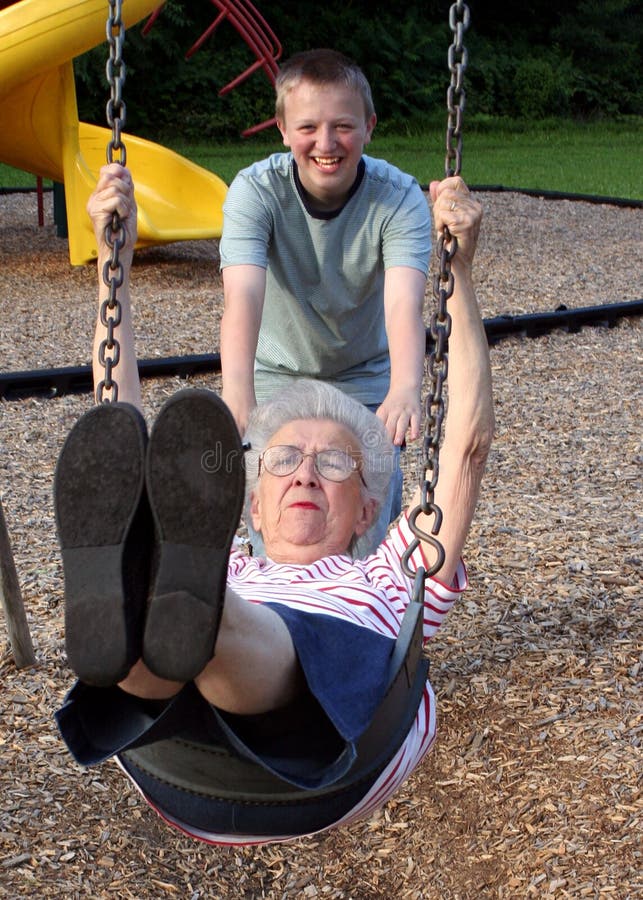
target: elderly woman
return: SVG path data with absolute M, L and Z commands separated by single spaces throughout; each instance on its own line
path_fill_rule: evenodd
M 103 233 L 116 210 L 125 230 L 119 325 L 118 402 L 96 405 L 77 422 L 65 441 L 56 470 L 55 505 L 65 578 L 67 655 L 78 680 L 56 717 L 62 734 L 76 760 L 88 766 L 114 756 L 158 812 L 185 832 L 213 842 L 259 842 L 285 838 L 353 820 L 384 802 L 423 758 L 435 736 L 434 696 L 427 680 L 417 713 L 391 758 L 311 820 L 288 808 L 289 787 L 307 791 L 311 806 L 352 767 L 360 737 L 366 733 L 386 693 L 391 654 L 414 587 L 400 561 L 413 535 L 404 515 L 375 554 L 359 560 L 351 556 L 356 542 L 374 523 L 391 475 L 393 450 L 383 424 L 365 408 L 326 384 L 304 380 L 253 412 L 243 446 L 230 411 L 212 391 L 183 389 L 165 402 L 148 436 L 143 418 L 131 320 L 129 274 L 136 235 L 136 207 L 130 173 L 114 163 L 104 168 L 88 206 L 99 246 L 99 274 L 110 255 Z M 431 184 L 435 225 L 458 237 L 450 339 L 449 406 L 435 501 L 444 514 L 439 537 L 446 555 L 438 577 L 425 583 L 424 639 L 429 640 L 467 583 L 461 555 L 474 512 L 494 425 L 487 344 L 470 275 L 482 212 L 459 177 Z M 278 798 L 287 815 L 276 823 L 245 825 L 239 810 L 222 812 L 226 791 L 212 788 L 208 761 L 224 747 L 229 755 L 230 777 L 250 763 L 285 784 Z M 267 556 L 254 559 L 233 546 L 245 496 L 247 514 L 263 538 Z M 105 331 L 98 315 L 94 360 L 96 384 L 103 376 L 100 345 Z M 428 542 L 417 549 L 411 564 L 430 567 L 436 551 Z M 420 515 L 416 524 L 429 530 L 433 522 Z M 108 288 L 100 285 L 100 306 Z

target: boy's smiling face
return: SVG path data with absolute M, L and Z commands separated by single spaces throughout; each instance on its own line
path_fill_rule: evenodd
M 337 209 L 343 204 L 353 184 L 364 147 L 369 142 L 376 123 L 376 115 L 366 118 L 363 101 L 359 93 L 343 85 L 317 85 L 303 80 L 286 94 L 284 105 L 284 119 L 277 122 L 284 144 L 290 148 L 296 161 L 301 182 L 313 206 L 322 211 Z

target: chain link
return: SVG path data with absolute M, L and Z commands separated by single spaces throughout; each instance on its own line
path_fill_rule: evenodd
M 461 0 L 452 4 L 449 14 L 449 25 L 454 37 L 448 51 L 448 67 L 451 74 L 450 84 L 447 93 L 448 120 L 447 125 L 445 171 L 447 177 L 460 174 L 462 154 L 462 133 L 463 115 L 465 106 L 464 77 L 468 59 L 467 52 L 463 42 L 464 32 L 468 29 L 470 21 L 469 7 Z M 456 143 L 454 148 L 454 138 Z
M 124 279 L 123 267 L 120 261 L 120 252 L 125 242 L 125 230 L 118 213 L 114 212 L 111 222 L 105 227 L 105 240 L 111 251 L 111 258 L 104 264 L 102 273 L 103 281 L 108 289 L 108 297 L 101 303 L 100 320 L 106 330 L 106 335 L 100 344 L 98 354 L 99 363 L 104 369 L 104 377 L 96 388 L 96 402 L 116 402 L 118 398 L 118 386 L 113 377 L 113 371 L 120 359 L 120 346 L 115 334 L 116 328 L 120 325 L 122 314 L 118 293 Z M 125 123 L 126 111 L 122 95 L 126 72 L 122 54 L 125 32 L 122 16 L 122 0 L 108 0 L 109 12 L 106 28 L 106 34 L 110 52 L 106 67 L 107 80 L 110 87 L 110 96 L 106 109 L 107 124 L 112 128 L 112 137 L 107 146 L 107 163 L 117 162 L 126 166 L 126 149 L 122 139 L 122 129 Z M 115 151 L 120 155 L 114 159 Z
M 415 577 L 410 565 L 410 558 L 422 541 L 429 544 L 436 550 L 436 561 L 424 574 L 423 579 L 435 575 L 443 565 L 445 557 L 444 549 L 437 536 L 442 522 L 442 512 L 433 499 L 439 476 L 439 452 L 445 410 L 443 390 L 448 374 L 448 345 L 451 329 L 451 318 L 446 305 L 454 290 L 454 279 L 451 269 L 451 262 L 457 250 L 457 240 L 446 228 L 437 241 L 438 266 L 433 281 L 434 311 L 431 316 L 430 330 L 433 346 L 428 358 L 427 369 L 429 388 L 426 395 L 423 446 L 423 479 L 420 483 L 422 501 L 410 512 L 409 523 L 414 538 L 403 555 L 402 566 L 408 576 Z M 450 7 L 449 22 L 454 38 L 448 53 L 448 66 L 451 73 L 451 80 L 447 95 L 448 119 L 445 170 L 446 178 L 460 173 L 462 152 L 462 115 L 465 99 L 463 83 L 467 57 L 462 41 L 470 19 L 469 8 L 459 0 Z M 430 533 L 418 526 L 417 520 L 421 513 L 433 518 Z M 457 138 L 457 147 L 453 148 L 453 138 Z M 455 166 L 450 165 L 455 158 Z

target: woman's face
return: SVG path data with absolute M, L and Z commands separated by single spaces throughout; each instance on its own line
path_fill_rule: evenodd
M 369 528 L 375 512 L 375 501 L 363 499 L 360 472 L 356 470 L 343 482 L 328 481 L 317 473 L 312 456 L 305 456 L 300 466 L 288 476 L 276 476 L 263 469 L 251 500 L 251 515 L 254 528 L 261 531 L 267 555 L 275 561 L 306 564 L 329 555 L 346 553 L 354 535 L 360 536 Z M 295 420 L 280 428 L 270 439 L 268 446 L 287 445 L 297 447 L 307 454 L 330 449 L 340 450 L 360 461 L 358 442 L 350 430 L 330 420 Z

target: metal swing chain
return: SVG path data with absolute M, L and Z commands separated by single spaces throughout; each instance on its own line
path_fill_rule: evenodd
M 453 41 L 448 50 L 448 67 L 451 74 L 450 84 L 447 93 L 447 107 L 448 113 L 445 168 L 446 177 L 460 174 L 461 168 L 462 146 L 462 126 L 465 103 L 465 94 L 463 85 L 468 59 L 467 51 L 463 43 L 464 32 L 468 29 L 470 22 L 469 7 L 461 0 L 451 6 L 449 14 L 449 26 L 454 35 Z M 455 149 L 452 142 L 456 139 Z M 451 165 L 454 159 L 456 164 Z
M 433 499 L 439 476 L 439 450 L 445 412 L 443 389 L 448 373 L 448 342 L 451 330 L 451 317 L 447 309 L 447 302 L 453 293 L 454 285 L 451 262 L 457 250 L 457 239 L 445 228 L 437 243 L 436 253 L 439 263 L 433 282 L 434 311 L 431 316 L 430 333 L 433 340 L 433 347 L 428 357 L 427 370 L 429 386 L 425 400 L 425 419 L 423 445 L 424 482 L 420 482 L 422 502 L 410 513 L 409 522 L 414 538 L 403 555 L 402 564 L 405 573 L 411 577 L 416 574 L 410 567 L 410 558 L 422 541 L 432 544 L 437 554 L 436 562 L 426 571 L 420 569 L 417 573 L 415 591 L 423 590 L 423 579 L 434 576 L 444 564 L 445 551 L 437 536 L 442 523 L 442 512 Z M 448 118 L 445 170 L 446 177 L 460 174 L 462 151 L 462 116 L 465 100 L 463 81 L 468 55 L 462 41 L 470 19 L 469 8 L 460 0 L 450 7 L 449 24 L 454 37 L 448 53 L 448 65 L 451 75 L 447 96 Z M 418 526 L 416 520 L 421 513 L 434 517 L 430 533 Z
M 116 402 L 118 398 L 118 386 L 113 377 L 113 371 L 120 359 L 120 345 L 115 335 L 115 329 L 121 324 L 122 312 L 117 293 L 124 280 L 123 267 L 118 256 L 125 242 L 125 230 L 118 213 L 114 211 L 111 222 L 105 227 L 105 240 L 111 251 L 111 258 L 105 262 L 102 273 L 103 281 L 108 289 L 108 296 L 100 306 L 100 322 L 106 329 L 106 336 L 100 344 L 98 352 L 99 363 L 104 367 L 104 377 L 96 387 L 96 402 Z M 110 87 L 110 96 L 106 109 L 107 124 L 112 128 L 112 137 L 107 146 L 107 163 L 117 162 L 126 166 L 126 149 L 121 137 L 122 128 L 127 114 L 122 96 L 122 90 L 126 74 L 122 53 L 125 31 L 122 19 L 122 0 L 108 0 L 110 8 L 106 26 L 106 34 L 110 52 L 106 67 L 107 80 Z M 114 160 L 114 152 L 121 154 Z M 107 398 L 104 392 L 111 392 Z

